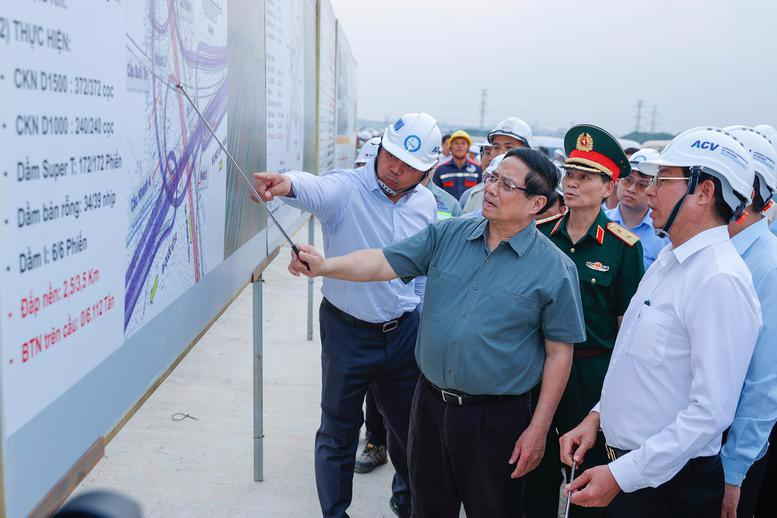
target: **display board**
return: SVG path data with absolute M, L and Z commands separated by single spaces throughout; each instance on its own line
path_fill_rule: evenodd
M 317 96 L 332 91 L 319 85 L 316 0 L 109 0 L 98 2 L 8 0 L 0 6 L 0 202 L 2 210 L 0 232 L 0 456 L 1 460 L 0 515 L 23 516 L 69 492 L 66 476 L 75 466 L 88 471 L 85 455 L 100 454 L 103 443 L 245 286 L 253 270 L 281 240 L 276 228 L 267 229 L 265 212 L 249 199 L 249 188 L 175 84 L 181 83 L 244 171 L 317 169 Z M 299 211 L 276 204 L 277 217 L 292 231 L 307 217 Z M 334 31 L 327 29 L 327 57 L 333 54 Z M 330 4 L 324 1 L 327 28 L 334 23 Z M 355 107 L 354 88 L 344 98 Z
M 336 132 L 335 155 L 335 167 L 342 168 L 348 168 L 353 167 L 356 156 L 357 94 L 357 65 L 344 31 L 340 23 L 338 21 L 336 35 Z
M 304 85 L 304 23 L 303 0 L 265 0 L 266 75 L 266 158 L 267 170 L 281 173 L 303 169 L 304 117 L 305 106 Z M 300 218 L 302 212 L 277 200 L 267 203 L 277 219 L 284 226 Z M 268 228 L 268 246 L 275 247 L 282 238 L 277 226 L 271 224 Z
M 328 0 L 322 0 L 319 4 L 318 70 L 318 132 L 317 166 L 318 172 L 325 172 L 334 168 L 335 162 L 336 113 L 336 65 L 337 61 L 336 42 L 337 25 L 335 15 L 331 5 Z

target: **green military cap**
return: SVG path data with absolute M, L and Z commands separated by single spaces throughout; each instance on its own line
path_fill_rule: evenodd
M 601 128 L 591 125 L 576 125 L 569 129 L 564 138 L 565 151 L 568 157 L 563 165 L 567 169 L 574 169 L 602 174 L 614 180 L 630 175 L 631 170 L 628 158 L 616 138 Z

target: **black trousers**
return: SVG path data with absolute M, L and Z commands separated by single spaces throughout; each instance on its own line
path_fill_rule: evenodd
M 387 442 L 387 432 L 384 423 L 383 418 L 378 409 L 371 387 L 367 392 L 365 399 L 365 420 L 366 436 L 367 442 L 377 446 L 386 446 Z
M 414 354 L 419 318 L 417 311 L 407 315 L 394 330 L 388 332 L 355 326 L 345 321 L 324 301 L 320 309 L 322 381 L 321 404 L 321 424 L 315 437 L 315 466 L 316 484 L 323 518 L 347 518 L 346 510 L 352 501 L 352 484 L 359 433 L 363 420 L 362 404 L 370 386 L 380 412 L 384 417 L 389 434 L 387 449 L 395 470 L 392 486 L 393 495 L 401 506 L 411 500 L 407 469 L 407 441 L 410 418 L 410 405 L 419 374 Z
M 656 488 L 645 488 L 629 493 L 620 493 L 611 503 L 607 509 L 610 518 L 720 518 L 724 491 L 724 476 L 720 454 L 709 457 L 701 457 L 690 460 L 681 471 L 670 480 Z
M 770 443 L 766 455 L 754 463 L 748 471 L 745 479 L 742 484 L 739 504 L 736 515 L 740 518 L 774 518 L 777 514 L 777 464 L 777 451 L 774 446 L 777 441 L 777 424 L 772 430 L 769 441 Z
M 445 403 L 435 395 L 425 381 L 419 380 L 413 398 L 408 446 L 408 459 L 413 518 L 458 518 L 463 503 L 467 518 L 521 518 L 523 480 L 509 478 L 515 466 L 507 464 L 517 439 L 528 425 L 531 417 L 531 404 L 529 394 L 513 399 L 493 400 L 462 406 Z

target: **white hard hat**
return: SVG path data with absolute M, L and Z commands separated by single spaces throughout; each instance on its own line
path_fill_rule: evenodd
M 753 167 L 755 175 L 759 177 L 759 192 L 761 199 L 768 201 L 777 188 L 777 151 L 774 146 L 774 143 L 761 132 L 749 127 L 739 125 L 723 128 L 741 141 L 749 151 L 751 156 L 751 166 Z
M 372 130 L 371 135 L 371 137 L 378 137 L 380 136 L 380 132 L 377 130 Z
M 469 153 L 478 154 L 481 152 L 481 149 L 479 145 L 477 145 L 473 144 L 469 149 Z
M 764 134 L 772 143 L 776 150 L 777 148 L 777 129 L 769 125 L 764 124 L 760 125 L 757 125 L 752 128 Z
M 632 154 L 629 158 L 629 163 L 631 167 L 632 171 L 639 172 L 643 174 L 648 174 L 640 171 L 639 164 L 644 161 L 650 160 L 654 160 L 658 158 L 660 154 L 657 150 L 650 148 L 641 148 L 636 152 Z
M 489 143 L 492 143 L 493 137 L 498 135 L 502 135 L 514 138 L 522 142 L 526 147 L 530 147 L 530 141 L 532 137 L 532 131 L 529 125 L 524 121 L 516 117 L 508 117 L 502 121 L 490 132 L 488 134 L 487 138 Z
M 358 135 L 361 140 L 368 140 L 372 137 L 372 133 L 368 130 L 362 130 Z
M 380 137 L 373 137 L 363 144 L 360 150 L 357 158 L 355 163 L 358 166 L 366 163 L 373 159 L 377 154 L 381 141 Z
M 428 171 L 434 166 L 438 159 L 441 145 L 441 133 L 435 119 L 426 113 L 409 113 L 402 116 L 385 130 L 382 141 L 382 146 L 390 153 L 411 167 L 419 171 Z
M 723 198 L 735 214 L 745 208 L 738 196 L 745 200 L 745 206 L 753 202 L 751 198 L 754 175 L 748 150 L 736 137 L 721 129 L 712 127 L 699 127 L 687 130 L 674 138 L 657 159 L 640 162 L 640 172 L 654 177 L 661 166 L 699 168 L 704 172 L 718 178 L 721 182 Z

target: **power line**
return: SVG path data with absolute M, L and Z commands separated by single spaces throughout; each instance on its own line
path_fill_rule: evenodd
M 651 133 L 655 133 L 656 128 L 657 110 L 657 106 L 654 105 L 652 110 L 651 119 Z
M 636 111 L 635 122 L 636 120 L 635 128 L 635 132 L 640 132 L 640 128 L 642 115 L 642 108 L 644 103 L 642 100 L 638 100 L 636 106 Z

